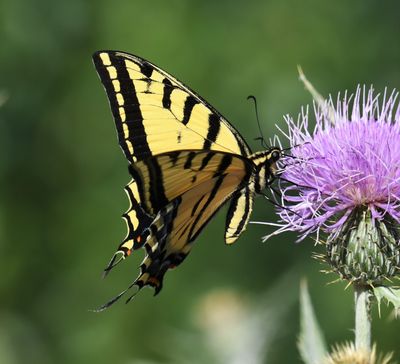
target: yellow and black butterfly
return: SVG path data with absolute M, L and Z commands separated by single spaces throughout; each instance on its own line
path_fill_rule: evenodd
M 260 193 L 271 183 L 277 172 L 277 162 L 282 155 L 281 149 L 274 147 L 252 154 L 250 148 L 238 132 L 220 113 L 194 92 L 175 78 L 148 61 L 136 56 L 118 51 L 98 51 L 93 56 L 94 64 L 108 95 L 118 134 L 119 143 L 129 163 L 129 169 L 132 179 L 125 189 L 132 205 L 123 216 L 127 222 L 128 233 L 105 270 L 105 274 L 134 250 L 144 247 L 146 251 L 139 277 L 124 291 L 99 309 L 106 308 L 116 301 L 130 288 L 135 285 L 140 289 L 147 285 L 154 287 L 156 295 L 161 289 L 165 271 L 181 264 L 191 250 L 194 241 L 202 230 L 224 203 L 230 200 L 226 223 L 225 242 L 232 245 L 245 229 L 249 219 L 255 194 Z

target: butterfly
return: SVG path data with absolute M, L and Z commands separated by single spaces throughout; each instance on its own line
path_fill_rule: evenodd
M 139 248 L 144 248 L 146 253 L 140 268 L 140 274 L 129 287 L 99 309 L 105 309 L 115 302 L 130 288 L 137 286 L 139 290 L 146 286 L 154 287 L 156 295 L 162 289 L 164 273 L 183 262 L 192 248 L 194 242 L 202 230 L 224 204 L 229 201 L 225 232 L 225 243 L 230 244 L 235 242 L 247 226 L 252 209 L 254 197 L 271 184 L 278 171 L 277 162 L 282 156 L 282 150 L 276 146 L 253 154 L 246 142 L 235 128 L 214 108 L 201 97 L 174 77 L 143 58 L 121 51 L 98 51 L 93 54 L 94 65 L 106 90 L 117 130 L 119 143 L 129 164 L 129 172 L 132 179 L 125 188 L 130 201 L 130 207 L 123 217 L 126 221 L 128 233 L 105 270 L 106 274 L 117 264 Z

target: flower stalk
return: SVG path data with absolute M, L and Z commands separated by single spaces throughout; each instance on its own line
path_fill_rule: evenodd
M 359 350 L 363 349 L 369 352 L 371 351 L 371 331 L 370 300 L 371 296 L 370 287 L 364 284 L 360 284 L 354 283 L 355 301 L 355 347 Z

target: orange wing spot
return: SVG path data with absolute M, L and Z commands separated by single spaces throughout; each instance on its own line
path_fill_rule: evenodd
M 136 240 L 137 240 L 138 243 L 142 242 L 140 241 L 142 240 L 140 235 L 139 235 Z
M 154 277 L 149 277 L 147 281 L 150 284 L 155 286 L 159 286 L 160 283 L 158 279 Z
M 132 251 L 131 249 L 130 249 L 126 251 L 126 256 L 130 256 L 130 255 Z

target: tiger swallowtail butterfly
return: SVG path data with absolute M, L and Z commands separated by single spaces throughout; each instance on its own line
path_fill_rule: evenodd
M 148 61 L 136 56 L 118 51 L 99 51 L 93 54 L 94 64 L 108 96 L 117 131 L 119 143 L 129 163 L 129 171 L 132 179 L 125 188 L 130 201 L 130 208 L 123 216 L 127 224 L 128 232 L 125 240 L 121 243 L 106 269 L 105 274 L 134 250 L 144 247 L 146 254 L 140 268 L 140 274 L 127 289 L 101 307 L 100 311 L 108 307 L 120 298 L 127 290 L 136 285 L 139 290 L 145 286 L 153 286 L 156 294 L 162 289 L 163 277 L 166 271 L 181 264 L 189 253 L 196 238 L 224 203 L 229 201 L 225 233 L 225 243 L 233 244 L 245 229 L 251 213 L 255 194 L 262 192 L 272 181 L 277 172 L 277 162 L 282 155 L 281 148 L 271 147 L 264 151 L 253 153 L 238 131 L 215 109 L 202 98 L 174 77 Z

